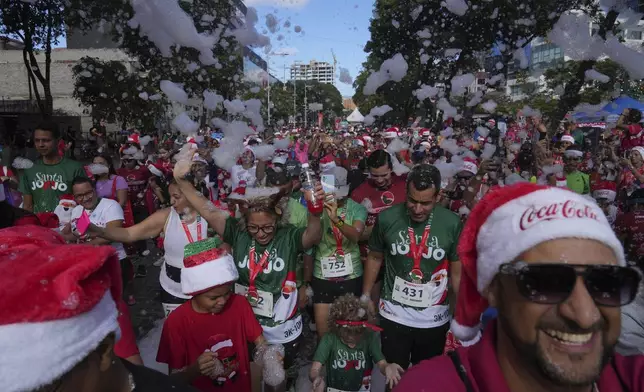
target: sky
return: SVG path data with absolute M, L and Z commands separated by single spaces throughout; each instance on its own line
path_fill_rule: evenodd
M 280 80 L 284 80 L 284 68 L 286 64 L 286 78 L 289 79 L 289 66 L 295 61 L 308 62 L 313 59 L 333 63 L 332 50 L 334 51 L 338 62 L 336 75 L 338 79 L 340 67 L 348 69 L 350 77 L 355 78 L 360 71 L 362 64 L 367 58 L 363 49 L 370 36 L 368 29 L 374 1 L 368 0 L 243 0 L 247 6 L 256 8 L 259 18 L 257 30 L 270 36 L 273 55 L 267 56 L 264 49 L 258 48 L 254 50 L 268 61 L 271 73 Z M 343 96 L 352 96 L 354 92 L 353 86 L 336 80 L 336 85 Z M 279 30 L 272 32 L 267 28 L 267 19 L 269 26 L 278 26 Z M 301 27 L 301 32 L 296 32 L 297 26 Z M 289 20 L 290 27 L 283 26 Z M 275 25 L 274 18 L 279 22 Z M 283 56 L 277 54 L 288 54 Z

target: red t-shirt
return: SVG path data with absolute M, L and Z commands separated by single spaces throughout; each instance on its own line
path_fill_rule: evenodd
M 368 211 L 367 226 L 373 226 L 378 214 L 394 205 L 406 201 L 406 177 L 392 174 L 392 184 L 387 190 L 380 190 L 373 186 L 370 181 L 366 181 L 352 192 L 351 197 L 355 202 L 360 203 L 366 206 Z
M 117 170 L 117 175 L 121 176 L 127 180 L 129 190 L 128 193 L 128 198 L 133 205 L 141 206 L 145 205 L 145 192 L 148 185 L 148 181 L 152 174 L 150 172 L 146 167 L 141 166 L 141 167 L 130 170 L 124 167 Z
M 215 380 L 201 375 L 191 384 L 202 392 L 251 392 L 250 361 L 247 342 L 254 342 L 262 333 L 262 329 L 255 316 L 248 302 L 243 296 L 232 294 L 222 312 L 218 314 L 207 314 L 197 313 L 192 307 L 191 301 L 187 301 L 170 314 L 164 324 L 157 356 L 157 362 L 168 364 L 170 369 L 181 369 L 195 364 L 199 356 L 207 349 L 216 352 L 220 361 L 225 365 L 226 372 Z
M 496 321 L 492 321 L 485 329 L 481 341 L 474 345 L 457 349 L 460 360 L 474 392 L 511 392 L 506 381 L 497 357 L 496 338 Z M 449 356 L 443 355 L 424 361 L 408 370 L 393 392 L 419 392 L 423 391 L 464 392 L 466 388 Z M 611 365 L 605 365 L 596 384 L 599 391 L 621 391 L 644 392 L 644 356 L 638 355 L 626 357 L 616 354 Z M 620 382 L 620 378 L 624 382 L 627 389 L 623 389 Z M 619 378 L 616 371 L 620 374 Z
M 638 124 L 632 124 L 628 126 L 628 130 L 623 133 L 621 143 L 621 148 L 623 152 L 631 149 L 638 146 L 644 146 L 644 136 L 642 132 L 642 127 Z
M 644 256 L 644 211 L 635 211 L 626 213 L 617 217 L 615 224 L 615 229 L 619 234 L 627 237 L 628 249 L 626 249 L 626 254 L 640 257 Z

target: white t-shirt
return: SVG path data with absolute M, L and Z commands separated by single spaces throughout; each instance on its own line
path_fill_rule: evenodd
M 232 191 L 238 188 L 241 181 L 245 181 L 247 187 L 254 187 L 257 181 L 256 172 L 256 165 L 248 169 L 244 169 L 242 165 L 236 165 L 232 167 L 230 174 L 231 174 Z
M 124 214 L 122 208 L 119 203 L 113 200 L 105 198 L 102 198 L 96 207 L 92 212 L 88 211 L 90 222 L 98 227 L 105 228 L 108 222 L 119 220 L 124 220 Z M 111 245 L 116 249 L 119 260 L 125 259 L 127 255 L 122 244 L 114 241 Z M 72 210 L 72 222 L 78 219 L 82 214 L 84 207 L 79 205 Z

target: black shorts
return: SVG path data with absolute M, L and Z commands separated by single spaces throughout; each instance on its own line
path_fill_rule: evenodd
M 314 277 L 311 283 L 311 287 L 313 291 L 313 304 L 329 304 L 333 303 L 335 299 L 340 297 L 348 293 L 352 293 L 358 297 L 360 297 L 362 293 L 362 289 L 363 277 L 340 281 L 327 280 L 316 278 Z
M 439 327 L 423 329 L 405 326 L 381 317 L 380 320 L 380 327 L 384 329 L 381 333 L 381 339 L 382 351 L 388 363 L 395 363 L 399 365 L 404 369 L 408 368 L 410 361 L 414 365 L 424 360 L 443 354 L 446 339 L 446 335 L 451 324 L 447 323 Z

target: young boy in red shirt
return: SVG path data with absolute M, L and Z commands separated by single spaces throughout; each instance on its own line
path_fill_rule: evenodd
M 251 392 L 250 361 L 248 343 L 254 343 L 256 348 L 256 362 L 264 362 L 264 368 L 274 370 L 276 365 L 282 372 L 281 363 L 277 364 L 275 351 L 266 347 L 266 341 L 262 334 L 262 328 L 256 319 L 248 301 L 244 297 L 234 294 L 233 285 L 238 278 L 238 273 L 232 256 L 213 246 L 213 238 L 188 244 L 185 249 L 184 267 L 181 273 L 181 283 L 183 292 L 193 297 L 170 314 L 164 323 L 157 356 L 157 362 L 168 364 L 170 372 L 190 383 L 200 391 L 235 392 Z M 271 359 L 261 361 L 272 354 Z

